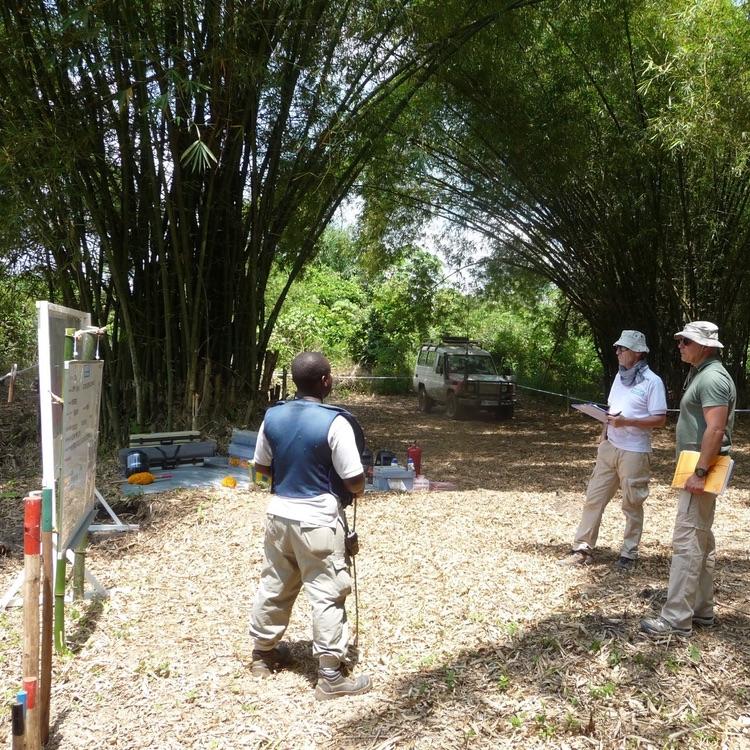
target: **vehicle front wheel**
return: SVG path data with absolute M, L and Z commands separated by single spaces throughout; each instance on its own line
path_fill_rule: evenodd
M 432 399 L 428 396 L 424 387 L 420 387 L 418 394 L 418 398 L 419 410 L 425 413 L 429 413 L 432 408 L 434 403 Z
M 460 419 L 462 416 L 462 410 L 458 400 L 454 392 L 450 391 L 447 395 L 446 404 L 446 415 L 452 419 Z

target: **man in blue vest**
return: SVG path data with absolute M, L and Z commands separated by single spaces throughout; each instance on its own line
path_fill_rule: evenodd
M 347 528 L 342 502 L 364 491 L 364 477 L 356 431 L 361 435 L 361 431 L 351 415 L 343 410 L 323 404 L 333 385 L 330 363 L 321 353 L 304 351 L 292 361 L 291 374 L 297 389 L 296 399 L 269 408 L 259 431 L 254 458 L 256 474 L 270 474 L 272 494 L 268 505 L 264 548 L 265 561 L 252 612 L 250 632 L 254 639 L 252 673 L 263 678 L 290 660 L 288 647 L 280 643 L 300 588 L 304 588 L 313 613 L 313 655 L 319 658 L 319 675 L 315 693 L 318 700 L 365 693 L 371 688 L 371 678 L 365 674 L 353 680 L 341 671 L 349 646 L 349 632 L 344 601 L 352 589 L 345 545 Z

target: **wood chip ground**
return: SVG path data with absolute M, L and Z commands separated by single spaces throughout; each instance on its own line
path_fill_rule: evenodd
M 431 479 L 455 482 L 457 491 L 422 494 L 370 493 L 358 504 L 357 525 L 362 547 L 358 562 L 360 669 L 372 675 L 375 689 L 365 696 L 318 703 L 313 695 L 317 666 L 311 655 L 310 610 L 301 596 L 286 634 L 295 658 L 293 667 L 263 682 L 251 678 L 247 621 L 261 566 L 265 494 L 237 490 L 177 491 L 126 501 L 116 496 L 118 476 L 113 463 L 103 462 L 98 486 L 124 519 L 142 524 L 139 532 L 91 542 L 86 566 L 111 593 L 109 600 L 68 605 L 66 629 L 71 655 L 55 659 L 50 749 L 236 750 L 240 748 L 364 748 L 375 750 L 402 748 L 750 748 L 750 603 L 748 546 L 750 467 L 750 415 L 738 415 L 735 481 L 717 509 L 717 628 L 697 631 L 692 638 L 654 642 L 638 634 L 638 619 L 659 611 L 667 581 L 676 493 L 668 487 L 673 460 L 674 422 L 657 433 L 652 487 L 638 567 L 630 574 L 613 570 L 624 523 L 617 496 L 605 513 L 595 565 L 585 569 L 560 566 L 578 521 L 585 485 L 593 465 L 599 428 L 592 420 L 554 404 L 523 400 L 513 421 L 449 421 L 442 413 L 419 414 L 414 398 L 352 396 L 344 402 L 362 422 L 372 449 L 394 449 L 403 459 L 410 440 L 417 439 L 424 449 L 424 471 Z M 19 403 L 0 407 L 0 590 L 5 591 L 22 566 L 22 496 L 39 485 L 32 415 L 30 431 Z M 6 707 L 21 680 L 21 609 L 0 612 L 0 677 Z

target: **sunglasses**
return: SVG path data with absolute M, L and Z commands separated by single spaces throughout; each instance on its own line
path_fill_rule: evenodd
M 615 352 L 618 353 L 622 351 L 631 351 L 626 347 L 618 345 L 615 345 L 614 348 Z
M 678 347 L 681 346 L 689 346 L 696 342 L 686 338 L 679 338 L 678 340 L 677 338 L 677 343 Z

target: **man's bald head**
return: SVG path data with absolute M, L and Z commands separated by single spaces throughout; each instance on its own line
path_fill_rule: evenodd
M 330 375 L 331 369 L 328 359 L 321 352 L 302 352 L 295 357 L 291 365 L 291 375 L 300 396 L 313 396 L 323 399 L 330 391 L 332 383 Z

